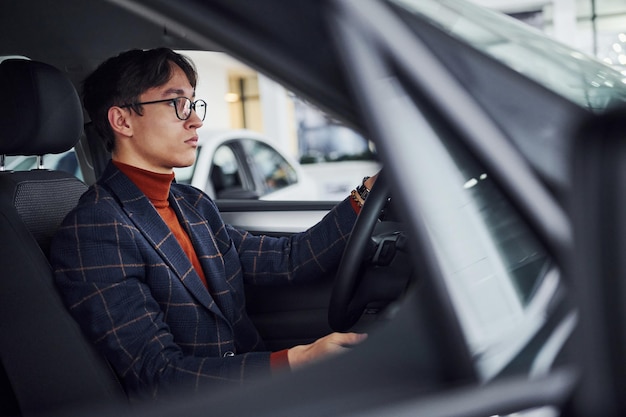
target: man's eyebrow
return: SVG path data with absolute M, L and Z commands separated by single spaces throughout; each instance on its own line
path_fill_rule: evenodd
M 182 89 L 175 88 L 171 88 L 165 91 L 164 91 L 162 95 L 165 96 L 173 95 L 174 94 L 178 96 L 185 96 L 185 91 Z M 195 90 L 192 94 L 192 98 L 195 97 Z

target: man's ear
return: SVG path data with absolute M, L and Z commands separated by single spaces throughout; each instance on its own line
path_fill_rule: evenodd
M 117 106 L 114 106 L 108 109 L 108 117 L 109 123 L 114 132 L 120 135 L 127 137 L 132 137 L 133 133 L 132 124 L 129 118 L 130 114 L 130 111 Z

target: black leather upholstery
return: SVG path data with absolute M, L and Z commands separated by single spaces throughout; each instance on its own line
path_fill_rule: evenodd
M 86 189 L 86 185 L 72 175 L 60 171 L 34 170 L 22 172 L 0 172 L 0 358 L 5 374 L 0 376 L 0 414 L 5 415 L 29 415 L 84 406 L 93 407 L 100 403 L 124 403 L 125 398 L 115 377 L 105 361 L 84 338 L 80 330 L 65 308 L 53 282 L 53 273 L 47 257 L 51 237 L 62 220 Z M 64 152 L 76 144 L 82 134 L 83 118 L 80 100 L 73 86 L 61 71 L 47 64 L 25 60 L 7 60 L 0 63 L 0 86 L 4 96 L 0 103 L 0 154 L 15 155 L 34 155 Z

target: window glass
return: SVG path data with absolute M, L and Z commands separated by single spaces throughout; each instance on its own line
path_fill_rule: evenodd
M 399 4 L 422 15 L 432 23 L 456 37 L 500 61 L 506 65 L 543 85 L 566 98 L 592 110 L 603 109 L 612 104 L 626 101 L 626 86 L 624 78 L 620 73 L 600 64 L 581 53 L 532 31 L 528 31 L 526 27 L 489 10 L 475 8 L 473 5 L 445 0 L 440 1 L 426 0 L 394 0 Z
M 176 182 L 182 184 L 191 184 L 197 161 L 197 159 L 192 166 L 186 167 L 179 167 L 175 168 L 175 174 Z M 202 148 L 198 147 L 198 152 Z
M 242 177 L 239 164 L 233 150 L 227 145 L 222 145 L 216 149 L 213 159 L 210 174 L 210 178 L 215 194 L 218 197 L 226 191 L 243 188 Z
M 37 158 L 34 156 L 11 156 L 6 158 L 6 169 L 9 170 L 20 171 L 24 171 L 36 168 L 37 164 Z
M 236 133 L 242 129 L 263 137 L 264 142 L 276 151 L 279 158 L 270 150 L 254 150 L 259 153 L 245 157 L 257 166 L 254 175 L 246 169 L 242 178 L 244 188 L 248 191 L 228 198 L 250 198 L 251 193 L 256 193 L 260 199 L 291 201 L 313 200 L 340 201 L 347 197 L 352 189 L 359 184 L 364 176 L 375 174 L 381 167 L 375 156 L 375 150 L 368 140 L 323 112 L 282 85 L 226 54 L 218 52 L 184 50 L 179 52 L 193 60 L 199 74 L 196 96 L 207 101 L 208 115 L 198 132 L 201 139 L 206 132 L 231 132 L 233 137 L 250 137 Z M 208 173 L 205 167 L 197 166 L 195 172 L 188 171 L 183 178 L 177 168 L 177 181 L 190 183 L 203 189 Z M 201 172 L 204 180 L 195 177 Z M 247 165 L 246 161 L 240 159 L 238 163 Z
M 376 159 L 373 146 L 364 138 L 351 129 L 331 118 L 322 111 L 293 95 L 295 116 L 298 126 L 299 162 L 303 164 L 323 162 L 358 161 L 372 161 Z
M 252 71 L 243 72 L 234 70 L 228 71 L 228 92 L 226 100 L 229 104 L 229 108 L 231 124 L 232 128 L 246 128 L 258 131 L 263 131 L 263 121 L 259 88 L 259 82 L 257 73 Z
M 596 14 L 600 15 L 609 16 L 611 15 L 616 16 L 621 15 L 622 17 L 626 16 L 626 3 L 622 0 L 595 0 L 595 10 Z M 587 3 L 591 4 L 593 1 L 587 0 Z M 578 1 L 577 6 L 581 3 Z
M 271 192 L 294 184 L 298 181 L 298 177 L 294 168 L 277 152 L 269 146 L 261 142 L 252 140 L 247 140 L 242 142 L 246 154 L 253 162 L 253 168 L 258 173 L 266 192 Z
M 63 171 L 71 174 L 82 180 L 83 176 L 79 166 L 75 151 L 72 149 L 69 151 L 58 154 L 52 154 L 44 155 L 43 162 L 44 169 L 47 169 Z M 5 170 L 24 171 L 37 169 L 37 156 L 11 156 L 6 158 L 5 165 Z
M 60 154 L 52 155 L 47 155 L 44 160 L 44 166 L 49 167 L 53 169 L 63 171 L 74 175 L 80 177 L 81 175 L 76 154 L 73 150 L 68 152 Z

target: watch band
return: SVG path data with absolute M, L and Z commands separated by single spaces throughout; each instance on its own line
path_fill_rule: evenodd
M 365 181 L 371 177 L 367 176 L 363 178 L 362 183 L 361 185 L 356 188 L 356 190 L 359 195 L 363 201 L 365 201 L 370 192 L 370 188 L 369 190 L 365 185 Z

